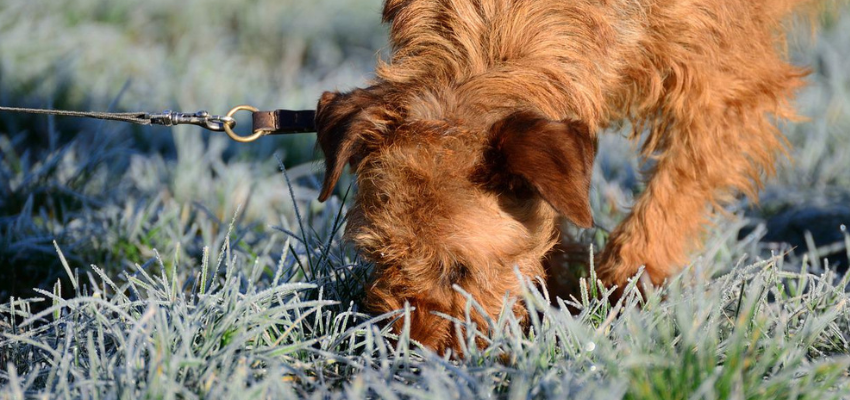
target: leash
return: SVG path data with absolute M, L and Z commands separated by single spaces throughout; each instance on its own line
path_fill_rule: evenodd
M 188 124 L 199 126 L 211 131 L 219 132 L 223 131 L 232 139 L 241 143 L 250 143 L 266 135 L 289 134 L 315 132 L 315 110 L 303 110 L 299 111 L 287 110 L 261 111 L 253 106 L 241 105 L 232 109 L 224 116 L 212 115 L 206 111 L 200 111 L 193 113 L 184 113 L 167 110 L 161 113 L 131 112 L 112 113 L 106 112 L 87 112 L 47 109 L 4 107 L 0 106 L 0 112 L 43 114 L 60 116 L 90 118 L 117 121 L 145 125 L 171 126 Z M 236 127 L 237 121 L 233 116 L 240 111 L 250 111 L 252 115 L 252 134 L 245 136 L 238 135 L 232 130 Z

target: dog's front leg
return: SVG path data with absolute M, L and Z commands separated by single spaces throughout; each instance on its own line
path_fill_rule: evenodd
M 665 145 L 658 152 L 658 160 L 645 191 L 637 201 L 631 214 L 614 230 L 597 266 L 597 274 L 607 285 L 616 285 L 622 290 L 630 278 L 635 275 L 641 266 L 654 285 L 660 285 L 667 277 L 680 271 L 687 262 L 689 253 L 699 247 L 702 232 L 713 210 L 717 210 L 734 197 L 736 191 L 742 191 L 752 197 L 756 197 L 761 173 L 772 170 L 775 155 L 783 147 L 778 132 L 769 119 L 770 109 L 757 102 L 747 109 L 719 106 L 703 108 L 703 112 L 686 123 L 673 123 L 657 134 L 666 136 L 663 141 Z

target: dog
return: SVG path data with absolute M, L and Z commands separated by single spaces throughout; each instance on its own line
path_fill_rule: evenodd
M 794 10 L 807 9 L 815 2 L 791 0 L 385 0 L 382 20 L 390 25 L 391 58 L 379 64 L 370 87 L 321 95 L 316 112 L 317 143 L 325 155 L 326 172 L 319 200 L 327 200 L 347 163 L 356 172 L 357 191 L 344 234 L 376 265 L 364 301 L 371 312 L 382 313 L 412 305 L 410 338 L 440 353 L 460 349 L 454 324 L 442 314 L 464 320 L 467 298 L 455 284 L 481 305 L 482 312 L 472 311 L 472 321 L 486 330 L 488 318 L 496 318 L 508 301 L 517 317 L 525 318 L 527 312 L 519 299 L 523 280 L 545 276 L 541 262 L 556 242 L 561 217 L 583 229 L 593 226 L 589 194 L 598 134 L 607 128 L 630 122 L 635 140 L 643 135 L 642 155 L 653 161 L 646 188 L 627 217 L 612 233 L 595 269 L 604 283 L 622 288 L 642 265 L 652 284 L 659 285 L 686 265 L 690 253 L 698 249 L 708 219 L 741 192 L 755 199 L 763 178 L 773 172 L 775 159 L 787 149 L 775 123 L 798 118 L 790 103 L 808 71 L 790 64 L 783 50 L 785 25 Z

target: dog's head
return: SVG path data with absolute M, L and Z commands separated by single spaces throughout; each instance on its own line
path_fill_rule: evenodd
M 531 111 L 517 112 L 481 127 L 480 121 L 411 119 L 392 107 L 390 96 L 373 87 L 344 94 L 325 93 L 319 103 L 317 113 L 318 142 L 326 157 L 326 173 L 320 198 L 323 202 L 331 193 L 346 164 L 350 164 L 357 175 L 358 192 L 346 227 L 346 236 L 382 270 L 394 270 L 400 287 L 394 295 L 404 298 L 417 295 L 416 290 L 433 290 L 417 283 L 445 283 L 448 291 L 453 283 L 492 285 L 489 281 L 512 278 L 494 274 L 503 273 L 511 275 L 514 265 L 529 273 L 541 274 L 540 259 L 552 246 L 557 216 L 561 214 L 580 227 L 591 227 L 592 219 L 588 196 L 596 141 L 583 124 L 573 121 L 553 121 Z

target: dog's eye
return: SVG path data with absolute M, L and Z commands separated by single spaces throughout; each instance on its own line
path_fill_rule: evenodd
M 448 278 L 449 282 L 453 284 L 458 283 L 465 281 L 469 274 L 468 268 L 462 263 L 457 262 L 452 265 L 449 271 Z

